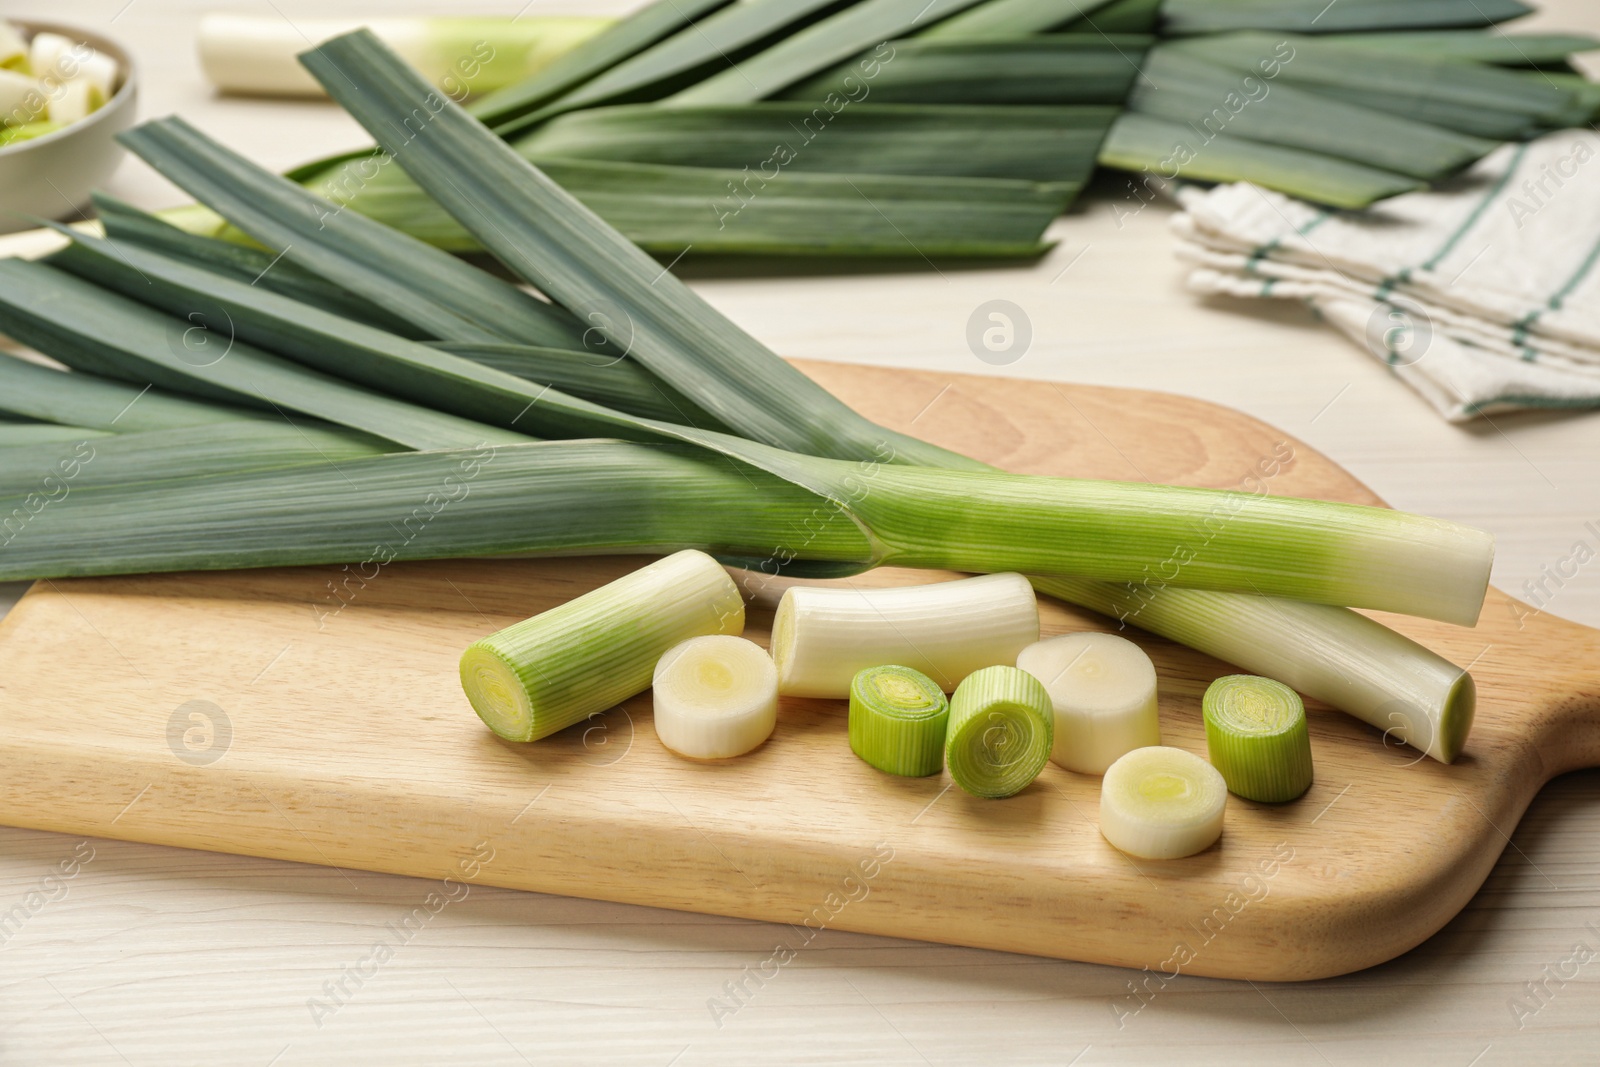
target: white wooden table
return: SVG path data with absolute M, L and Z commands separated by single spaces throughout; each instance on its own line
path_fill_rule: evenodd
M 720 1029 L 706 1002 L 772 953 L 781 926 L 474 887 L 364 978 L 351 970 L 436 886 L 419 880 L 0 828 L 0 917 L 20 904 L 27 921 L 0 928 L 0 1061 L 7 1064 L 614 1063 L 657 1065 L 840 1062 L 919 1064 L 1289 1063 L 1447 1065 L 1595 1063 L 1600 1056 L 1600 771 L 1560 779 L 1537 800 L 1488 882 L 1465 913 L 1424 946 L 1391 964 L 1341 979 L 1285 987 L 1182 977 L 1119 1030 L 1112 1004 L 1129 992 L 1130 971 L 826 931 Z M 1600 513 L 1600 416 L 1520 416 L 1449 427 L 1383 369 L 1295 306 L 1204 303 L 1184 292 L 1159 207 L 1118 226 L 1110 182 L 1055 230 L 1061 244 L 1045 261 L 1020 267 L 794 277 L 692 264 L 686 273 L 710 300 L 785 355 L 983 373 L 963 339 L 971 309 L 994 297 L 1016 302 L 1031 319 L 1035 340 L 1025 357 L 997 374 L 1170 390 L 1230 404 L 1276 424 L 1342 462 L 1395 505 L 1474 523 L 1499 536 L 1496 583 L 1513 592 L 1570 551 Z M 143 62 L 142 116 L 177 112 L 274 169 L 363 141 L 355 125 L 331 106 L 215 98 L 192 57 L 194 20 L 222 0 L 7 0 L 0 14 L 74 20 L 122 39 Z M 449 3 L 237 0 L 236 9 L 288 18 L 447 9 Z M 1568 581 L 1549 606 L 1555 613 L 1600 626 L 1600 562 Z M 110 191 L 151 208 L 180 202 L 175 190 L 131 160 L 116 175 Z M 1534 26 L 1600 30 L 1593 0 L 1549 0 Z M 534 0 L 532 10 L 621 11 L 628 1 Z M 522 0 L 477 0 L 474 11 L 516 13 Z M 1597 953 L 1588 965 L 1565 964 L 1580 943 Z

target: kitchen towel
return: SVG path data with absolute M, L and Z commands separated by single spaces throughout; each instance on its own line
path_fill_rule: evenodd
M 1459 177 L 1432 190 L 1402 195 L 1357 212 L 1324 209 L 1246 184 L 1180 188 L 1177 195 L 1184 210 L 1174 218 L 1180 257 L 1194 265 L 1188 285 L 1201 293 L 1303 300 L 1406 382 L 1452 422 L 1518 409 L 1580 409 L 1600 407 L 1600 134 L 1589 130 L 1563 130 L 1530 143 L 1503 146 Z

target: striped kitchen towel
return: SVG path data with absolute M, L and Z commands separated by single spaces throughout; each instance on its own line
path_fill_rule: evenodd
M 1201 293 L 1303 300 L 1406 382 L 1451 421 L 1466 421 L 1482 414 L 1519 409 L 1587 409 L 1600 404 L 1600 133 L 1565 129 L 1528 144 L 1504 146 L 1446 186 L 1394 198 L 1362 211 L 1331 211 L 1246 184 L 1179 190 L 1183 212 L 1174 218 L 1182 258 L 1195 265 L 1188 284 Z

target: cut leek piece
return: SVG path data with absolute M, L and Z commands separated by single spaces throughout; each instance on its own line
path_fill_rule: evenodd
M 883 588 L 794 586 L 784 592 L 774 619 L 772 646 L 781 692 L 790 696 L 846 698 L 858 671 L 888 663 L 901 664 L 931 677 L 942 690 L 952 691 L 974 671 L 998 664 L 1013 665 L 1019 652 L 1038 639 L 1038 606 L 1029 582 L 1019 574 L 993 574 L 926 585 Z
M 937 773 L 942 769 L 950 705 L 939 685 L 920 671 L 896 665 L 883 665 L 859 670 L 850 684 L 848 731 L 850 747 L 855 754 L 875 768 L 898 776 L 921 777 Z
M 1131 641 L 1107 633 L 1083 632 L 1055 636 L 1029 646 L 1017 656 L 1017 667 L 1039 679 L 1051 696 L 1054 712 L 1054 739 L 1050 760 L 1067 769 L 1084 774 L 1104 774 L 1107 768 L 1130 749 L 1160 745 L 1156 671 L 1147 654 Z
M 703 760 L 725 759 L 745 754 L 765 742 L 775 727 L 778 698 L 776 669 L 766 651 L 746 638 L 725 634 L 710 634 L 687 639 L 662 655 L 653 672 L 652 697 L 655 730 L 664 747 L 684 757 Z
M 90 50 L 88 46 L 78 43 L 63 35 L 45 31 L 34 34 L 29 44 L 29 69 L 34 78 L 50 86 L 74 77 L 78 70 L 78 57 Z
M 59 123 L 48 121 L 32 122 L 20 126 L 10 127 L 0 126 L 0 146 L 25 142 L 54 133 L 64 128 Z
M 44 99 L 38 88 L 37 82 L 32 77 L 6 69 L 0 69 L 0 128 L 20 128 L 34 123 L 43 116 Z
M 1299 797 L 1312 785 L 1313 769 L 1309 732 L 1302 699 L 1292 689 L 1271 679 L 1247 675 L 1229 675 L 1214 680 L 1203 695 L 1202 708 L 1210 760 L 1227 784 L 1229 791 L 1246 799 L 1266 803 L 1282 803 Z
M 685 549 L 568 602 L 475 642 L 462 654 L 460 680 L 472 707 L 495 734 L 512 741 L 535 741 L 602 711 L 648 688 L 663 653 L 687 639 L 708 634 L 741 634 L 744 626 L 744 605 L 736 586 L 721 565 L 704 553 Z
M 91 82 L 82 78 L 73 78 L 62 83 L 48 94 L 47 113 L 48 120 L 64 126 L 83 120 L 104 105 L 106 99 Z
M 29 45 L 16 26 L 4 19 L 0 19 L 0 70 L 15 71 L 25 74 L 30 73 L 29 62 Z
M 1252 595 L 1035 577 L 1035 589 L 1103 613 L 1125 624 L 1135 625 L 1260 675 L 1274 678 L 1373 726 L 1385 739 L 1407 744 L 1446 764 L 1461 754 L 1475 715 L 1475 684 L 1469 672 L 1369 617 L 1348 609 Z
M 1158 746 L 1133 749 L 1111 765 L 1102 781 L 1099 820 L 1101 833 L 1112 845 L 1130 856 L 1147 859 L 1174 859 L 1192 855 L 1210 847 L 1221 836 L 1228 793 L 1226 782 L 1216 768 L 1199 757 L 1178 748 Z
M 1014 795 L 1034 781 L 1049 760 L 1053 736 L 1053 713 L 1048 693 L 1034 676 L 1011 666 L 991 666 L 974 673 L 959 685 L 951 699 L 944 759 L 954 782 L 971 795 L 988 798 L 1002 798 Z
M 511 18 L 480 17 L 380 18 L 353 19 L 297 18 L 293 23 L 275 15 L 260 16 L 220 12 L 208 14 L 199 21 L 198 45 L 201 67 L 212 84 L 225 92 L 279 96 L 321 96 L 321 88 L 297 62 L 296 55 L 310 45 L 364 25 L 379 36 L 436 86 L 457 99 L 520 83 L 581 43 L 613 25 L 612 18 L 526 14 Z

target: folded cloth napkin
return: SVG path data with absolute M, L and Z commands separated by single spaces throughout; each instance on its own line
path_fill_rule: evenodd
M 1451 421 L 1467 421 L 1481 414 L 1520 409 L 1600 408 L 1600 141 L 1594 130 L 1563 130 L 1527 144 L 1503 146 L 1458 178 L 1436 189 L 1399 196 L 1362 211 L 1329 211 L 1247 184 L 1181 188 L 1176 195 L 1185 211 L 1174 218 L 1181 258 L 1195 265 L 1188 284 L 1198 292 L 1236 296 L 1301 299 L 1381 361 Z

